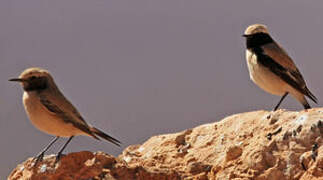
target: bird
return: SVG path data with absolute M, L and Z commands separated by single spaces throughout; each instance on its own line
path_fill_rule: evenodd
M 281 98 L 277 105 L 274 107 L 274 111 L 276 111 L 286 96 L 290 94 L 303 105 L 304 109 L 310 109 L 311 107 L 304 96 L 306 96 L 316 103 L 317 103 L 317 99 L 314 95 L 308 88 L 302 75 L 287 52 L 270 36 L 266 25 L 260 24 L 254 24 L 247 27 L 243 35 L 246 40 L 246 57 L 250 78 L 253 82 L 265 91 L 271 94 L 281 96 Z
M 90 125 L 86 122 L 78 111 L 62 93 L 59 89 L 50 73 L 45 69 L 37 67 L 26 68 L 20 75 L 19 78 L 13 78 L 8 80 L 10 81 L 19 82 L 22 86 L 24 91 L 23 96 L 23 104 L 27 115 L 34 126 L 40 130 L 56 137 L 34 158 L 35 162 L 35 165 L 42 160 L 45 153 L 60 137 L 67 137 L 68 139 L 57 154 L 55 163 L 60 160 L 63 151 L 74 136 L 83 135 L 92 137 L 98 140 L 101 138 L 106 140 L 118 146 L 122 143 L 118 140 L 100 130 Z

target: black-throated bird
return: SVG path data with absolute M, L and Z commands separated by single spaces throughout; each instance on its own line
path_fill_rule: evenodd
M 247 63 L 251 80 L 261 88 L 267 92 L 276 95 L 281 96 L 281 98 L 277 105 L 275 106 L 274 110 L 277 110 L 284 98 L 289 94 L 290 94 L 302 104 L 305 110 L 311 108 L 305 97 L 306 96 L 308 97 L 316 103 L 317 103 L 317 99 L 310 91 L 307 87 L 305 82 L 300 72 L 292 60 L 286 52 L 282 48 L 270 35 L 268 31 L 266 26 L 261 24 L 254 24 L 247 27 L 243 36 L 246 38 L 246 55 Z

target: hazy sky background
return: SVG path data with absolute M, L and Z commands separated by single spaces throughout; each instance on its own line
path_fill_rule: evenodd
M 322 34 L 323 30 L 322 14 L 323 1 L 308 0 L 262 1 L 246 0 L 242 1 L 188 0 L 31 0 L 0 0 L 0 128 L 1 158 L 0 178 L 4 179 L 15 166 L 27 158 L 35 155 L 49 142 L 52 137 L 39 131 L 32 126 L 26 116 L 21 101 L 22 89 L 18 84 L 7 82 L 9 78 L 16 77 L 26 68 L 33 66 L 44 67 L 50 71 L 63 92 L 79 110 L 88 123 L 98 127 L 122 141 L 123 145 L 121 149 L 105 141 L 97 141 L 89 137 L 76 137 L 64 152 L 86 151 L 96 151 L 100 150 L 117 156 L 128 145 L 142 143 L 150 136 L 181 131 L 202 124 L 220 120 L 226 116 L 237 113 L 264 109 L 271 110 L 281 98 L 266 93 L 253 84 L 249 79 L 244 53 L 245 43 L 241 36 L 247 26 L 254 23 L 266 23 L 274 38 L 282 44 L 294 60 L 302 73 L 310 89 L 322 103 L 323 96 L 322 88 L 323 46 Z M 301 110 L 303 106 L 290 97 L 280 107 L 292 110 Z M 48 153 L 56 153 L 66 139 L 58 142 Z

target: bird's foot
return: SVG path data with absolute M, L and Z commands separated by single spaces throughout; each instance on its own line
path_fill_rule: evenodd
M 271 110 L 273 111 L 269 111 L 267 117 L 266 115 L 266 119 L 268 119 L 268 120 L 272 118 L 275 114 L 276 110 Z
M 34 166 L 37 166 L 38 163 L 42 161 L 44 156 L 44 152 L 39 153 L 33 160 L 34 162 L 35 160 Z
M 64 155 L 65 154 L 59 153 L 56 155 L 55 164 L 57 164 Z

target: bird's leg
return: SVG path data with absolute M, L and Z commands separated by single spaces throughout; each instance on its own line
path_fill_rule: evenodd
M 36 160 L 34 166 L 36 166 L 39 161 L 42 161 L 44 154 L 59 138 L 59 136 L 56 136 L 42 151 L 36 156 L 38 157 L 36 157 L 32 160 Z
M 62 153 L 66 147 L 72 139 L 74 136 L 71 136 L 63 146 L 58 153 L 56 157 L 55 165 L 58 161 L 59 161 L 62 155 Z
M 288 94 L 288 92 L 286 92 L 281 98 L 277 105 L 275 107 L 273 111 L 276 111 L 284 99 Z
M 305 102 L 303 105 L 304 109 L 306 110 L 311 109 L 311 106 L 307 103 L 309 102 Z

